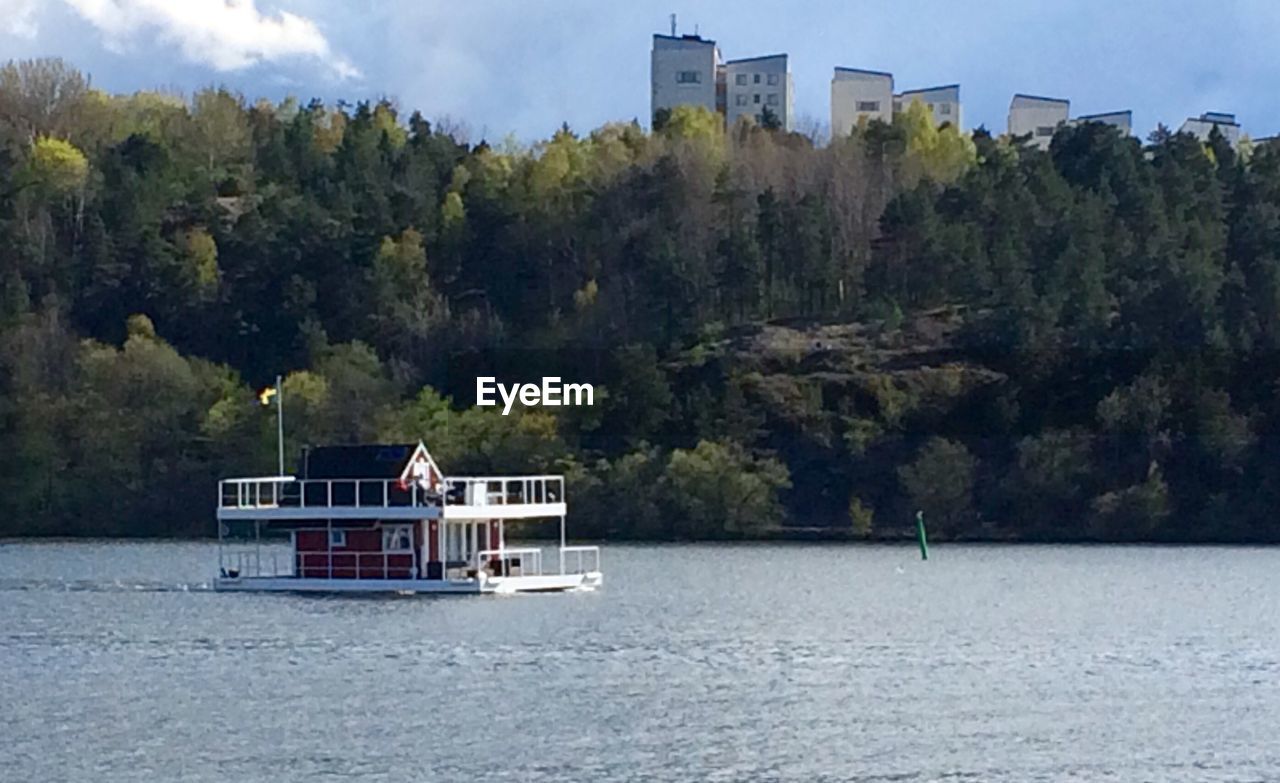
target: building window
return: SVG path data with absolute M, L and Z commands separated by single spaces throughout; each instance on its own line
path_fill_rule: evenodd
M 748 103 L 748 96 L 745 94 L 738 94 L 736 97 L 736 106 L 746 106 Z
M 760 104 L 761 102 L 761 95 L 757 93 L 753 95 L 753 103 L 756 104 Z
M 862 112 L 875 112 L 879 111 L 879 101 L 858 101 L 856 105 L 857 111 Z
M 1036 129 L 1036 136 L 1041 137 L 1051 137 L 1054 133 L 1054 127 L 1050 126 L 1038 126 Z
M 943 115 L 949 115 L 952 113 L 951 110 L 952 108 L 950 104 L 940 104 L 940 113 Z
M 701 83 L 701 74 L 697 71 L 681 71 L 677 73 L 677 83 L 684 84 L 697 84 Z
M 347 546 L 346 531 L 344 530 L 330 530 L 329 540 L 330 548 L 343 548 Z
M 893 111 L 896 113 L 902 113 L 902 101 L 893 101 Z
M 779 79 L 778 74 L 769 74 L 767 80 L 768 85 L 773 86 L 778 84 Z
M 747 74 L 737 74 L 735 77 L 735 83 L 740 86 L 744 86 L 748 84 L 748 79 Z
M 758 74 L 754 74 L 754 83 L 756 84 L 760 84 L 761 82 L 761 74 L 756 73 Z
M 770 93 L 767 97 L 767 105 L 778 105 L 779 101 L 779 97 L 777 93 Z
M 412 552 L 411 526 L 403 525 L 384 527 L 383 532 L 383 552 Z
M 928 110 L 932 112 L 934 109 L 934 104 L 932 103 L 928 103 L 927 106 Z

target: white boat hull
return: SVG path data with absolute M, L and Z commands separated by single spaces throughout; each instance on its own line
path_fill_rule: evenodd
M 597 571 L 583 574 L 562 574 L 519 576 L 458 580 L 392 579 L 337 579 L 282 577 L 219 577 L 214 580 L 214 590 L 222 592 L 262 592 L 388 594 L 512 594 L 522 592 L 561 592 L 579 590 L 592 590 L 602 585 L 602 574 Z

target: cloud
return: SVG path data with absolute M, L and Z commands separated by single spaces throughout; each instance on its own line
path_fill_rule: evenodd
M 38 31 L 37 25 L 35 20 L 36 0 L 0 0 L 0 32 L 21 38 L 31 40 L 35 38 Z
M 273 14 L 259 11 L 254 0 L 64 0 L 78 15 L 102 33 L 107 47 L 119 51 L 149 34 L 177 45 L 186 59 L 223 71 L 236 71 L 261 63 L 293 58 L 316 59 L 326 64 L 339 79 L 356 78 L 361 74 L 350 61 L 333 51 L 328 40 L 311 19 L 284 11 Z

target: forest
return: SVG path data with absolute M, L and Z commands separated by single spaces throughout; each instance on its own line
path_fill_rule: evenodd
M 433 122 L 388 102 L 253 101 L 216 86 L 189 96 L 152 92 L 110 96 L 62 60 L 12 61 L 0 69 L 0 536 L 200 536 L 213 534 L 217 479 L 276 472 L 276 417 L 257 394 L 282 374 L 288 455 L 308 444 L 425 441 L 447 473 L 559 472 L 568 476 L 572 528 L 583 537 L 652 539 L 891 538 L 910 533 L 914 511 L 923 509 L 933 537 L 956 540 L 1238 542 L 1280 541 L 1280 200 L 1280 146 L 1156 132 L 1141 140 L 1095 122 L 1060 127 L 1047 153 L 1024 140 L 934 126 L 922 105 L 828 141 L 744 123 L 725 130 L 719 116 L 686 106 L 656 118 L 651 131 L 630 120 L 587 131 L 562 127 L 540 142 L 471 138 L 463 125 Z M 477 374 L 513 383 L 555 376 L 596 386 L 593 407 L 499 409 L 473 406 Z

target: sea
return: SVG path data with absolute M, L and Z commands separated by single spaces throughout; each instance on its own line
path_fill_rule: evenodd
M 1280 781 L 1280 548 L 1221 547 L 934 545 L 926 562 L 914 546 L 842 544 L 602 545 L 603 587 L 593 592 L 473 597 L 360 597 L 213 593 L 217 544 L 206 542 L 18 541 L 0 541 L 0 781 L 16 783 L 422 781 L 982 781 Z

